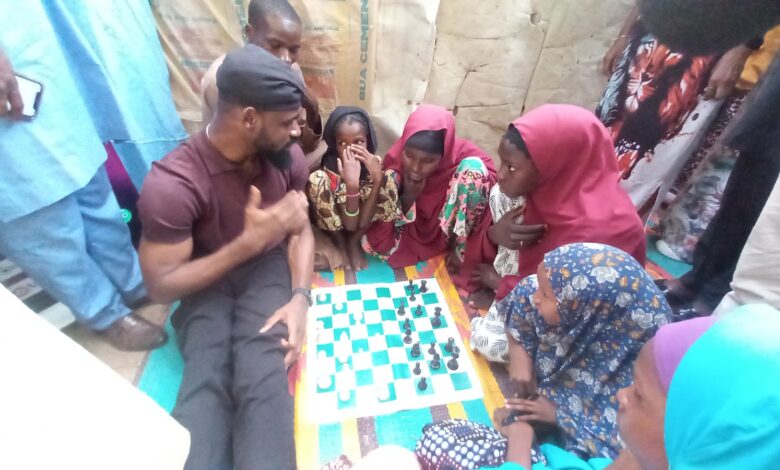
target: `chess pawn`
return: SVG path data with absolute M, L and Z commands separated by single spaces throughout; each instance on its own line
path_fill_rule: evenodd
M 421 371 L 420 364 L 420 362 L 416 362 L 413 370 L 413 374 L 416 375 L 420 375 Z
M 427 286 L 427 282 L 426 280 L 422 280 L 421 282 L 420 291 L 421 293 L 425 293 L 428 291 Z
M 457 370 L 459 366 L 457 359 L 459 358 L 459 351 L 457 347 L 453 347 L 452 355 L 451 359 L 447 362 L 447 367 L 451 370 Z
M 436 348 L 435 350 L 436 344 L 436 342 L 432 342 L 430 347 L 428 351 L 429 355 L 430 353 L 431 355 L 436 354 Z
M 453 356 L 447 363 L 447 368 L 453 371 L 454 371 L 458 369 L 459 365 L 457 361 L 457 358 Z
M 415 312 L 415 316 L 419 317 L 422 316 L 423 312 L 422 311 L 422 306 L 420 305 L 419 304 L 416 308 Z
M 454 342 L 454 338 L 450 337 L 448 340 L 447 344 L 445 346 L 445 351 L 451 353 L 453 352 Z
M 422 391 L 426 390 L 427 389 L 427 385 L 425 377 L 421 377 L 420 381 L 418 383 L 418 389 Z

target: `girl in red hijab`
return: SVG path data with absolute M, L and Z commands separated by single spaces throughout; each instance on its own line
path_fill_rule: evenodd
M 392 267 L 408 266 L 441 254 L 446 254 L 448 267 L 457 286 L 472 292 L 479 284 L 471 280 L 471 273 L 478 264 L 492 261 L 495 252 L 486 235 L 490 220 L 487 204 L 488 193 L 496 180 L 496 171 L 491 158 L 473 143 L 456 137 L 453 115 L 443 107 L 422 104 L 408 119 L 401 137 L 390 149 L 383 162 L 384 169 L 393 171 L 400 187 L 398 219 L 394 222 L 377 222 L 370 227 L 364 240 L 364 247 L 368 252 L 385 258 Z
M 481 265 L 475 274 L 487 289 L 496 291 L 496 301 L 502 299 L 525 277 L 535 273 L 546 252 L 571 243 L 592 242 L 613 246 L 631 254 L 643 267 L 646 260 L 646 242 L 643 225 L 629 197 L 620 186 L 614 147 L 608 131 L 593 113 L 585 109 L 569 105 L 545 105 L 535 109 L 511 123 L 499 146 L 501 165 L 498 175 L 498 189 L 503 197 L 510 199 L 525 196 L 525 210 L 511 210 L 500 216 L 493 214 L 493 224 L 488 231 L 489 238 L 496 245 L 518 251 L 517 272 L 500 277 L 492 265 Z M 493 303 L 486 317 L 472 320 L 472 345 L 490 359 L 496 361 L 505 360 L 506 340 L 503 321 Z M 475 296 L 474 304 L 485 299 Z

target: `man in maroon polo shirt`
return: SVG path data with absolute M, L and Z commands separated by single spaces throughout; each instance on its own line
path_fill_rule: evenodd
M 148 291 L 155 300 L 170 302 L 181 298 L 181 305 L 172 318 L 185 364 L 184 375 L 173 416 L 191 432 L 192 442 L 186 469 L 294 469 L 293 400 L 288 391 L 286 369 L 297 357 L 304 339 L 306 313 L 309 306 L 314 244 L 308 218 L 307 201 L 303 191 L 309 173 L 300 147 L 290 143 L 300 135 L 298 121 L 304 85 L 288 65 L 257 46 L 247 45 L 228 54 L 217 73 L 219 99 L 216 116 L 209 126 L 153 166 L 143 186 L 139 206 L 143 228 L 139 257 Z

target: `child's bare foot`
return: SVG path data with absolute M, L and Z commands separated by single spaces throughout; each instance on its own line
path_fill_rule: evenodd
M 485 288 L 475 292 L 470 295 L 468 301 L 470 307 L 477 309 L 485 309 L 489 308 L 492 304 L 495 298 L 495 291 L 489 288 Z
M 362 271 L 368 267 L 368 263 L 361 246 L 360 242 L 360 238 L 356 236 L 351 236 L 347 242 L 347 251 L 350 262 L 355 271 Z
M 335 232 L 333 235 L 334 240 L 337 248 L 341 254 L 342 262 L 341 268 L 347 271 L 353 271 L 353 266 L 350 260 L 349 252 L 347 247 L 347 243 L 345 235 L 341 232 Z

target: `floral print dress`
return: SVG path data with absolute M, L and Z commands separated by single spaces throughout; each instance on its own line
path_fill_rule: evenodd
M 646 32 L 639 26 L 630 40 L 608 84 L 603 97 L 597 107 L 596 114 L 612 135 L 617 155 L 619 169 L 623 180 L 630 180 L 639 162 L 663 166 L 671 166 L 669 161 L 654 161 L 656 147 L 661 143 L 672 139 L 677 136 L 690 114 L 696 108 L 717 56 L 691 56 L 673 51 Z M 674 155 L 659 155 L 657 160 L 663 160 L 676 157 Z M 635 204 L 640 201 L 632 194 Z
M 467 157 L 462 160 L 451 178 L 447 190 L 445 202 L 438 216 L 439 227 L 460 261 L 464 260 L 467 241 L 477 223 L 483 219 L 488 207 L 488 196 L 491 186 L 489 171 L 483 161 L 477 157 Z M 389 258 L 396 250 L 400 244 L 405 225 L 413 224 L 416 220 L 416 208 L 414 204 L 406 213 L 402 213 L 400 202 L 394 213 L 395 229 L 394 234 L 395 246 L 385 253 L 379 252 L 372 247 L 365 236 L 362 240 L 362 247 L 368 253 L 383 259 Z M 388 169 L 388 178 L 396 182 L 401 181 L 401 176 Z M 397 182 L 393 188 L 399 187 Z
M 641 265 L 622 250 L 600 244 L 578 243 L 564 246 L 545 254 L 544 264 L 558 303 L 559 325 L 547 325 L 531 299 L 537 288 L 536 275 L 527 277 L 497 306 L 508 322 L 508 331 L 532 358 L 539 392 L 555 404 L 557 425 L 562 438 L 560 446 L 582 458 L 605 457 L 614 459 L 622 447 L 617 428 L 617 391 L 632 382 L 633 364 L 643 344 L 653 337 L 658 327 L 669 322 L 671 311 L 665 299 Z

